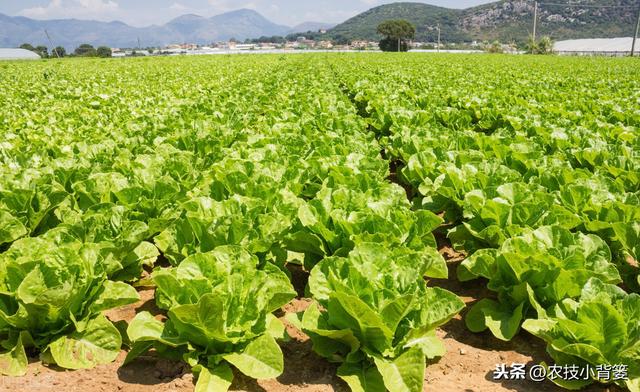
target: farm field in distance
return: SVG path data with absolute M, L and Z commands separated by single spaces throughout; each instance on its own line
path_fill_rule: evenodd
M 0 63 L 0 390 L 49 391 L 318 391 L 411 392 L 428 391 L 560 391 L 564 389 L 640 392 L 640 65 L 636 59 L 485 55 L 324 53 L 299 55 L 219 56 Z M 540 382 L 532 380 L 531 368 L 543 372 Z M 526 364 L 524 379 L 519 379 L 517 364 Z

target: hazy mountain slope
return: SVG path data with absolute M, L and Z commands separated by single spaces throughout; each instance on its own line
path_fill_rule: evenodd
M 141 28 L 133 27 L 120 22 L 105 22 L 69 19 L 57 20 L 36 20 L 23 17 L 11 17 L 0 14 L 0 47 L 15 47 L 26 42 L 36 45 L 44 45 L 49 46 L 44 31 L 48 31 L 55 45 L 61 45 L 72 49 L 83 43 L 116 47 L 137 47 L 139 38 L 143 47 L 186 42 L 203 44 L 235 38 L 240 40 L 262 36 L 285 35 L 291 28 L 273 23 L 255 11 L 243 9 L 208 18 L 192 15 L 185 15 L 175 19 L 162 26 L 152 26 Z
M 142 47 L 185 42 L 203 44 L 234 38 L 238 40 L 319 30 L 328 26 L 322 23 L 308 22 L 292 28 L 273 23 L 254 10 L 242 9 L 208 18 L 195 15 L 183 15 L 161 26 L 133 27 L 120 22 L 103 22 L 71 19 L 42 21 L 21 17 L 11 17 L 0 14 L 0 47 L 15 47 L 26 42 L 36 45 L 48 45 L 44 31 L 48 31 L 55 45 L 61 45 L 71 50 L 82 43 L 120 47 L 137 47 L 139 38 Z M 435 26 L 440 25 L 443 42 L 450 42 L 494 40 L 524 42 L 531 33 L 533 18 L 533 2 L 525 0 L 503 0 L 463 10 L 443 8 L 421 3 L 394 3 L 373 8 L 334 27 L 320 39 L 354 40 L 359 39 L 379 40 L 376 29 L 381 22 L 390 19 L 407 19 L 417 27 L 416 41 L 435 41 L 437 36 Z M 579 38 L 599 38 L 631 36 L 634 31 L 638 5 L 636 0 L 553 0 L 554 4 L 565 4 L 565 6 L 545 5 L 540 7 L 538 29 L 539 35 L 549 35 L 556 40 Z M 602 5 L 611 6 L 622 6 L 627 8 L 605 8 L 589 7 Z
M 312 31 L 316 32 L 320 30 L 328 30 L 336 26 L 336 24 L 323 23 L 319 22 L 304 22 L 289 29 L 288 33 L 296 33 Z

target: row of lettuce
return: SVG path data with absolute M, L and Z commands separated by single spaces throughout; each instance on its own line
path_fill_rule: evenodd
M 473 333 L 488 330 L 498 339 L 511 340 L 522 328 L 547 342 L 547 352 L 558 365 L 598 366 L 617 365 L 628 366 L 628 379 L 615 382 L 634 391 L 640 391 L 640 306 L 638 264 L 640 257 L 640 102 L 639 78 L 628 76 L 637 63 L 621 61 L 583 61 L 572 59 L 506 59 L 468 58 L 465 64 L 446 57 L 434 59 L 426 68 L 422 59 L 404 59 L 403 66 L 385 61 L 333 61 L 333 68 L 345 91 L 378 138 L 388 159 L 398 168 L 397 180 L 410 190 L 414 209 L 442 213 L 453 247 L 469 255 L 457 269 L 458 280 L 469 281 L 483 277 L 495 297 L 479 300 L 465 316 L 466 325 Z M 561 386 L 576 389 L 600 380 L 594 373 L 589 380 L 553 380 Z
M 640 387 L 640 300 L 638 296 L 639 193 L 638 80 L 628 77 L 633 64 L 625 62 L 467 57 L 464 64 L 450 57 L 400 58 L 314 55 L 306 58 L 282 57 L 136 60 L 124 63 L 8 64 L 0 75 L 0 132 L 0 372 L 20 376 L 27 370 L 28 354 L 73 370 L 113 361 L 124 343 L 129 348 L 126 364 L 149 351 L 187 362 L 198 376 L 196 391 L 220 391 L 230 387 L 233 367 L 252 378 L 274 378 L 283 372 L 284 362 L 277 341 L 287 338 L 282 322 L 272 314 L 295 297 L 286 264 L 300 264 L 311 273 L 306 294 L 316 301 L 304 314 L 290 315 L 288 320 L 311 336 L 316 353 L 339 365 L 338 374 L 355 391 L 422 391 L 426 359 L 444 355 L 444 348 L 433 332 L 464 308 L 462 301 L 450 292 L 428 286 L 424 278 L 447 278 L 447 266 L 437 251 L 433 231 L 446 229 L 454 246 L 470 256 L 457 269 L 460 281 L 484 278 L 495 296 L 478 301 L 466 315 L 465 322 L 472 332 L 488 330 L 499 339 L 510 340 L 523 328 L 548 342 L 548 352 L 557 364 L 627 364 L 629 379 L 617 382 L 636 392 Z M 127 325 L 110 322 L 102 312 L 139 300 L 133 284 L 151 271 L 141 284 L 154 284 L 161 317 L 142 311 Z M 564 384 L 572 389 L 598 380 Z M 395 176 L 405 189 L 388 181 Z
M 197 377 L 196 391 L 220 391 L 230 388 L 234 369 L 256 379 L 278 377 L 284 370 L 283 354 L 277 342 L 287 338 L 282 321 L 272 314 L 296 296 L 286 264 L 299 264 L 311 272 L 308 293 L 316 302 L 303 314 L 289 315 L 289 321 L 311 335 L 315 352 L 340 365 L 337 373 L 356 391 L 422 391 L 426 359 L 444 355 L 444 345 L 435 337 L 435 329 L 456 315 L 465 305 L 457 296 L 443 289 L 428 287 L 424 277 L 447 278 L 447 268 L 432 233 L 443 221 L 431 211 L 413 209 L 402 187 L 388 182 L 389 165 L 380 155 L 380 144 L 339 87 L 332 72 L 319 56 L 309 58 L 260 56 L 255 58 L 162 59 L 147 61 L 4 65 L 0 78 L 1 131 L 0 168 L 0 373 L 13 376 L 25 375 L 30 357 L 38 355 L 43 362 L 70 369 L 85 369 L 116 360 L 124 343 L 128 350 L 126 364 L 149 351 L 190 364 Z M 129 324 L 110 321 L 103 312 L 140 300 L 134 285 L 154 285 L 155 301 L 162 315 L 141 311 Z

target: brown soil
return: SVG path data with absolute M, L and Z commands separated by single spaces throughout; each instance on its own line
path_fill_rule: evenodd
M 510 381 L 496 382 L 491 378 L 496 364 L 526 363 L 530 365 L 548 359 L 542 342 L 522 331 L 512 342 L 502 342 L 492 337 L 489 333 L 473 334 L 466 330 L 462 317 L 458 316 L 436 332 L 444 341 L 448 353 L 444 357 L 429 364 L 425 376 L 425 391 L 447 391 L 475 392 L 514 391 L 523 392 L 546 391 L 562 391 L 549 382 L 537 383 L 530 381 Z M 149 355 L 141 357 L 125 367 L 120 367 L 127 353 L 123 352 L 114 363 L 89 370 L 67 371 L 45 366 L 35 359 L 30 363 L 27 376 L 18 378 L 8 377 L 0 378 L 0 391 L 77 392 L 96 391 L 149 392 L 193 392 L 193 377 L 188 366 L 182 363 L 169 361 Z M 346 392 L 350 389 L 336 375 L 336 365 L 329 363 L 313 353 L 310 341 L 306 335 L 284 320 L 285 314 L 303 311 L 312 302 L 308 299 L 299 298 L 286 305 L 278 315 L 284 321 L 291 340 L 282 344 L 285 362 L 285 372 L 276 379 L 255 381 L 236 372 L 231 390 L 253 392 Z M 455 279 L 455 267 L 464 257 L 445 244 L 440 244 L 441 252 L 448 261 L 450 268 L 450 280 L 430 280 L 429 285 L 442 287 L 455 292 L 469 305 L 479 299 L 490 295 L 483 284 L 477 282 L 461 283 Z M 138 311 L 145 310 L 161 315 L 153 300 L 153 289 L 140 291 L 142 299 L 138 303 L 109 312 L 107 316 L 113 321 L 131 320 Z M 295 287 L 301 295 L 306 281 L 306 274 L 298 267 L 291 267 L 291 272 Z M 609 390 L 602 387 L 590 387 L 587 392 L 601 392 Z

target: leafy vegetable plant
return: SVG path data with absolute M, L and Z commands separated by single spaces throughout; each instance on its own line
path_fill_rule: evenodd
M 608 283 L 617 283 L 621 281 L 619 273 L 612 261 L 609 248 L 604 241 L 595 235 L 575 234 L 559 226 L 545 226 L 528 233 L 506 240 L 499 249 L 481 249 L 461 263 L 458 270 L 458 276 L 461 281 L 467 281 L 482 277 L 488 279 L 487 287 L 497 293 L 497 300 L 486 298 L 476 303 L 466 315 L 466 325 L 473 333 L 489 329 L 493 335 L 502 340 L 510 340 L 518 332 L 521 322 L 533 312 L 537 312 L 539 317 L 544 317 L 546 310 L 566 298 L 578 298 L 583 286 L 591 277 L 597 277 Z
M 317 302 L 306 310 L 300 321 L 301 328 L 312 338 L 314 351 L 331 361 L 341 363 L 337 374 L 347 382 L 353 391 L 385 391 L 397 392 L 408 391 L 417 392 L 422 390 L 426 357 L 433 358 L 445 354 L 445 348 L 435 334 L 435 329 L 449 320 L 463 308 L 464 304 L 457 296 L 443 289 L 426 287 L 425 277 L 435 261 L 427 255 L 404 248 L 390 250 L 381 244 L 361 243 L 346 257 L 330 257 L 323 260 L 312 270 L 309 284 L 310 290 Z
M 168 319 L 164 322 L 157 320 L 148 312 L 140 312 L 129 325 L 127 332 L 132 344 L 126 363 L 152 348 L 165 355 L 186 361 L 199 376 L 195 391 L 222 391 L 228 389 L 233 377 L 230 365 L 250 377 L 260 379 L 277 377 L 284 370 L 282 353 L 275 339 L 285 337 L 284 325 L 271 313 L 291 300 L 295 295 L 287 276 L 276 266 L 267 264 L 258 269 L 258 259 L 238 246 L 221 246 L 207 253 L 195 254 L 186 258 L 176 267 L 156 271 L 151 277 L 157 286 L 156 301 L 159 307 L 168 311 Z
M 599 380 L 607 374 L 598 374 L 598 367 L 609 367 L 609 376 L 613 367 L 626 367 L 625 371 L 614 371 L 613 381 L 621 387 L 626 387 L 632 392 L 640 392 L 640 304 L 640 294 L 628 294 L 615 285 L 607 284 L 596 278 L 592 278 L 584 285 L 579 301 L 567 298 L 557 304 L 545 318 L 525 320 L 523 328 L 547 342 L 547 351 L 558 365 L 578 365 L 584 367 L 589 366 L 591 370 L 591 380 L 551 380 L 559 385 L 571 389 L 578 389 Z M 626 380 L 623 376 L 616 380 L 615 374 L 626 373 Z M 608 383 L 613 380 L 603 379 L 602 382 Z
M 48 239 L 59 244 L 76 241 L 97 244 L 107 273 L 111 279 L 129 281 L 138 279 L 142 272 L 143 266 L 152 266 L 159 255 L 158 249 L 152 243 L 144 241 L 150 236 L 148 226 L 143 222 L 132 218 L 126 208 L 109 203 L 95 204 L 82 214 L 71 210 L 60 208 L 57 212 L 64 219 L 62 223 L 43 234 L 42 238 Z
M 369 242 L 385 243 L 389 247 L 405 247 L 428 254 L 435 259 L 441 259 L 435 248 L 436 242 L 432 232 L 443 220 L 428 210 L 413 211 L 402 188 L 394 184 L 380 183 L 362 175 L 357 175 L 351 178 L 352 183 L 348 186 L 336 184 L 326 181 L 314 199 L 300 206 L 298 213 L 299 224 L 294 227 L 294 231 L 288 238 L 288 249 L 305 254 L 305 265 L 309 270 L 325 256 L 345 256 L 358 244 Z M 445 263 L 432 263 L 431 277 L 445 278 L 447 273 Z
M 507 183 L 497 187 L 471 191 L 465 195 L 464 203 L 464 215 L 468 220 L 451 231 L 448 235 L 455 247 L 471 251 L 486 247 L 498 247 L 508 238 L 519 235 L 529 229 L 552 224 L 558 224 L 568 229 L 572 229 L 581 221 L 565 208 L 554 202 L 554 196 L 540 186 L 522 183 Z
M 638 285 L 640 285 L 640 271 L 638 268 L 638 261 L 640 258 L 640 222 L 627 223 L 619 222 L 612 225 L 617 239 L 621 243 L 629 264 L 624 266 L 626 270 L 631 270 L 631 274 L 636 273 Z M 630 265 L 631 263 L 635 263 L 635 267 Z
M 101 313 L 106 310 L 135 302 L 140 298 L 134 288 L 124 283 L 108 280 L 99 247 L 93 244 L 83 244 L 76 242 L 59 245 L 37 238 L 27 238 L 16 241 L 5 253 L 0 255 L 0 351 L 0 374 L 17 376 L 26 374 L 27 358 L 25 348 L 36 349 L 44 361 L 69 369 L 80 369 L 89 368 L 115 360 L 120 351 L 122 339 L 118 329 Z

